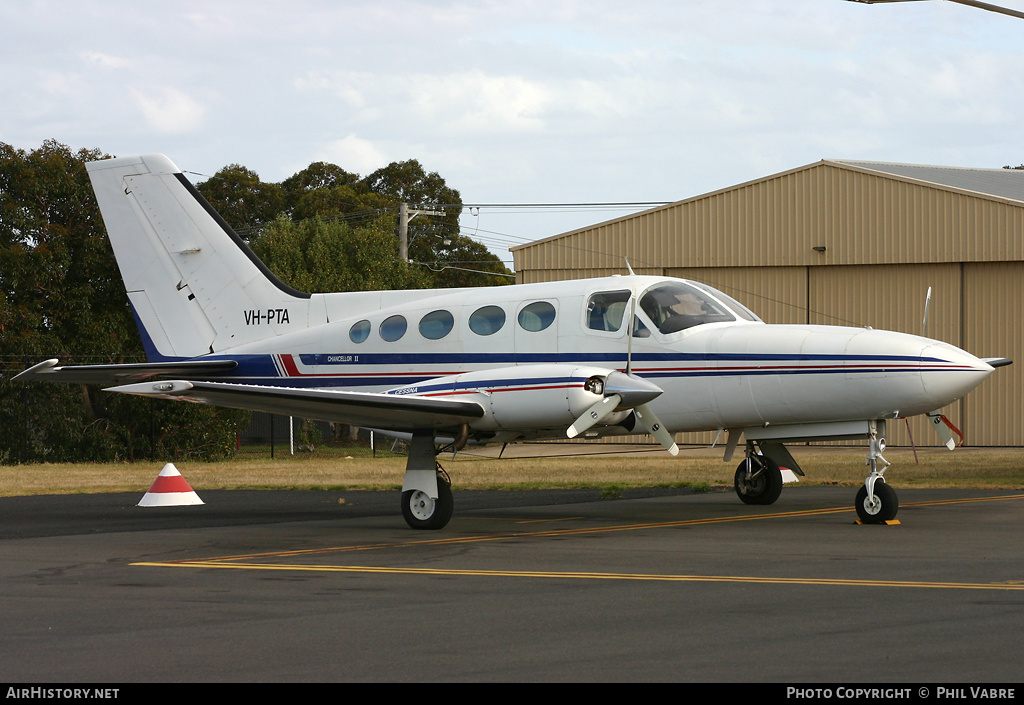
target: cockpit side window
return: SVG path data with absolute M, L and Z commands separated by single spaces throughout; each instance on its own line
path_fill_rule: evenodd
M 640 299 L 640 307 L 663 334 L 669 334 L 707 323 L 735 321 L 735 317 L 731 313 L 698 289 L 679 282 L 668 282 L 649 289 Z
M 590 330 L 607 331 L 618 331 L 621 327 L 631 294 L 629 291 L 617 291 L 613 292 L 602 292 L 593 294 L 588 301 L 586 317 L 586 325 Z

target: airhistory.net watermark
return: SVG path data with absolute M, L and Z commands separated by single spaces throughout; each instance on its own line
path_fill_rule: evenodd
M 86 688 L 46 687 L 16 687 L 12 686 L 7 688 L 5 698 L 10 699 L 58 699 L 73 700 L 96 699 L 117 699 L 120 688 L 100 688 L 96 687 Z

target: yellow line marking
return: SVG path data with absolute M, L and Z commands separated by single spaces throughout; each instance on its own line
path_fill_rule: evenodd
M 910 581 L 757 577 L 753 576 L 723 576 L 673 575 L 594 572 L 478 570 L 430 568 L 396 568 L 390 567 L 326 565 L 229 563 L 197 560 L 176 562 L 144 562 L 131 564 L 137 566 L 160 567 L 175 567 L 286 571 L 362 573 L 409 575 L 433 575 L 475 577 L 501 577 L 558 579 L 655 581 L 666 582 L 707 582 L 830 586 L 875 587 L 1024 591 L 1024 585 L 1013 582 L 989 583 L 952 582 L 948 583 Z
M 499 534 L 450 537 L 391 543 L 381 543 L 243 554 L 204 559 L 209 562 L 221 562 L 345 552 L 415 547 L 420 546 L 491 542 L 510 539 L 541 538 L 663 528 L 669 528 L 700 525 L 835 514 L 856 511 L 851 507 L 832 508 L 708 518 L 565 529 L 556 529 L 527 532 L 504 532 Z M 1001 500 L 1024 499 L 1024 494 L 1002 496 L 926 501 L 903 504 L 903 508 L 910 507 L 927 506 Z
M 429 545 L 443 545 L 499 541 L 511 539 L 538 538 L 640 530 L 644 529 L 663 528 L 742 521 L 846 512 L 854 510 L 847 508 L 835 508 L 771 514 L 670 521 L 635 524 L 627 524 L 579 528 L 516 532 L 506 532 L 490 535 L 479 535 L 433 539 L 395 543 L 382 543 L 284 551 L 235 555 L 206 559 L 210 561 L 233 561 L 245 559 L 272 558 L 338 552 L 360 551 L 391 548 L 404 548 Z

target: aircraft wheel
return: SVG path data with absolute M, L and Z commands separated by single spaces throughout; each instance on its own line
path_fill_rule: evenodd
M 438 493 L 438 499 L 432 499 L 427 493 L 420 490 L 409 490 L 402 493 L 402 510 L 403 516 L 410 527 L 415 529 L 432 530 L 440 529 L 446 526 L 453 514 L 453 499 L 449 482 L 439 474 L 437 479 Z
M 753 475 L 749 480 L 746 476 L 747 463 L 745 459 L 738 467 L 734 477 L 734 487 L 738 496 L 745 504 L 756 505 L 769 505 L 774 503 L 780 496 L 783 486 L 781 471 L 778 465 L 768 457 L 761 455 L 751 455 Z
M 869 501 L 868 494 L 866 486 L 862 486 L 856 495 L 855 506 L 858 516 L 863 523 L 867 524 L 882 523 L 894 519 L 898 511 L 898 500 L 896 492 L 883 481 L 877 481 L 874 486 L 874 501 Z

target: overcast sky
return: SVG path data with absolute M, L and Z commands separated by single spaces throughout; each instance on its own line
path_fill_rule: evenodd
M 57 2 L 22 0 L 0 4 L 0 140 L 27 151 L 48 139 L 118 155 L 164 152 L 184 170 L 210 176 L 226 164 L 239 163 L 257 171 L 264 181 L 279 181 L 319 159 L 364 175 L 394 160 L 418 159 L 428 171 L 437 171 L 470 203 L 558 203 L 678 200 L 828 158 L 840 158 L 993 168 L 1024 163 L 1024 21 L 941 0 L 875 5 L 836 0 L 681 0 L 626 3 L 600 0 L 526 2 L 360 1 L 218 2 L 214 0 Z M 510 261 L 503 248 L 615 217 L 621 212 L 576 209 L 570 213 L 531 209 L 517 215 L 486 208 L 463 215 L 463 226 Z M 1024 0 L 1000 0 L 1001 5 L 1024 11 Z

